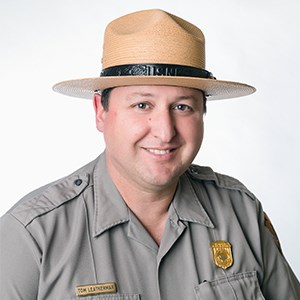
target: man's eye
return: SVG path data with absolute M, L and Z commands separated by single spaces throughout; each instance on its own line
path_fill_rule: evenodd
M 193 109 L 189 106 L 184 104 L 178 104 L 180 105 L 176 105 L 174 108 L 175 110 L 184 111 L 190 111 Z
M 143 110 L 144 109 L 150 108 L 148 107 L 150 106 L 146 103 L 139 103 L 135 106 L 138 108 Z

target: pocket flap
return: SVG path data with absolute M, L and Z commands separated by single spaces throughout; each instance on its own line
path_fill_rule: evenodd
M 211 300 L 217 299 L 236 300 L 266 300 L 263 296 L 257 279 L 257 275 L 255 271 L 249 272 L 234 274 L 226 277 L 226 276 L 210 281 L 206 281 L 202 283 L 195 288 L 195 292 L 198 300 L 210 299 Z

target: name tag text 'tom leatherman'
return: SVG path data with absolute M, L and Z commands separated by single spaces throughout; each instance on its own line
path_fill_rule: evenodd
M 117 287 L 115 282 L 110 282 L 106 283 L 102 283 L 87 285 L 81 285 L 76 287 L 76 295 L 77 297 L 81 297 L 93 295 L 106 294 L 116 293 L 117 291 Z

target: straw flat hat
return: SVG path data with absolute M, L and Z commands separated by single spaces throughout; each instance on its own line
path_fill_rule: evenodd
M 236 82 L 216 80 L 210 72 L 205 69 L 205 39 L 201 30 L 192 24 L 174 15 L 159 9 L 154 9 L 135 12 L 121 17 L 109 23 L 105 30 L 103 47 L 102 70 L 100 76 L 95 78 L 87 78 L 64 81 L 56 84 L 53 88 L 56 92 L 75 97 L 92 99 L 94 92 L 108 88 L 121 86 L 142 85 L 164 85 L 188 87 L 203 90 L 209 100 L 223 99 L 244 96 L 255 92 L 255 87 Z

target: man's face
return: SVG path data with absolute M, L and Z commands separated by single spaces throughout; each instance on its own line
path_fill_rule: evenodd
M 94 102 L 96 113 L 97 129 L 103 133 L 106 144 L 106 154 L 107 164 L 110 174 L 115 181 L 122 181 L 139 189 L 150 190 L 161 190 L 176 185 L 179 177 L 188 167 L 193 160 L 200 148 L 203 137 L 203 96 L 201 91 L 194 89 L 180 87 L 160 86 L 130 86 L 114 88 L 111 92 L 108 111 L 104 110 L 100 102 L 101 96 L 95 95 Z

